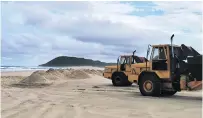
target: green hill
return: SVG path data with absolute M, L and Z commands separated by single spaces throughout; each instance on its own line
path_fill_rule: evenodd
M 117 63 L 107 63 L 99 61 L 97 61 L 89 59 L 75 57 L 61 56 L 59 57 L 57 57 L 48 62 L 44 64 L 38 65 L 41 66 L 95 66 L 100 67 L 108 65 L 114 65 Z

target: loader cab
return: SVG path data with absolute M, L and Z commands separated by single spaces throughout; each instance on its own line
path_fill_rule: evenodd
M 172 63 L 173 57 L 172 59 L 171 45 L 167 44 L 163 44 L 165 45 L 152 45 L 151 48 L 151 53 L 148 54 L 152 54 L 150 56 L 150 63 L 149 61 L 150 70 L 156 72 L 158 75 L 159 73 L 160 78 L 166 78 L 170 79 L 171 78 L 172 70 L 173 72 L 176 67 L 176 63 L 173 61 Z M 179 49 L 179 46 L 175 45 L 174 46 L 174 52 L 177 52 L 177 49 Z M 175 68 L 171 68 L 174 67 L 175 67 Z
M 167 61 L 168 63 L 167 59 L 168 61 L 168 53 L 167 55 L 168 51 L 168 46 L 164 45 L 159 45 L 157 46 L 152 46 L 151 55 L 150 59 L 151 61 L 151 70 L 165 71 L 168 70 L 169 65 L 168 65 Z
M 126 67 L 128 66 L 128 67 L 131 65 L 132 61 L 132 57 L 130 55 L 126 55 L 124 56 L 120 56 L 120 58 L 118 58 L 118 66 L 120 71 L 126 71 Z
M 118 59 L 118 69 L 121 71 L 129 71 L 130 73 L 131 69 L 131 65 L 134 64 L 139 63 L 143 63 L 143 59 L 142 61 L 138 56 L 132 55 L 123 55 L 125 56 L 120 56 Z

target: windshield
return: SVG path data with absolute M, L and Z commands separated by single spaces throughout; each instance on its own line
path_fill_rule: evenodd
M 162 47 L 155 47 L 153 50 L 152 60 L 165 60 L 166 58 L 165 51 L 164 53 L 164 48 Z M 166 49 L 165 48 L 165 50 L 166 50 Z
M 125 57 L 121 57 L 120 60 L 120 64 L 123 64 L 125 61 Z

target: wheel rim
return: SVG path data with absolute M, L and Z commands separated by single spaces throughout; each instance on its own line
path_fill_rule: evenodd
M 153 89 L 153 85 L 152 81 L 148 80 L 144 82 L 143 86 L 145 91 L 147 92 L 151 92 Z
M 116 84 L 117 83 L 120 83 L 121 79 L 121 78 L 117 76 L 115 79 Z

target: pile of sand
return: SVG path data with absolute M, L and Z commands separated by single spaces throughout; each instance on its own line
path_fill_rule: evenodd
M 85 72 L 89 74 L 96 75 L 97 75 L 101 76 L 103 72 L 102 70 L 98 70 L 90 69 L 84 69 Z
M 44 71 L 38 71 L 34 72 L 29 76 L 19 82 L 18 85 L 33 86 L 38 86 L 49 85 L 53 83 L 51 80 L 53 78 L 49 78 L 52 76 L 49 77 L 47 73 Z
M 39 85 L 48 85 L 52 84 L 57 81 L 61 81 L 69 79 L 83 79 L 90 78 L 90 75 L 88 74 L 92 74 L 101 75 L 102 71 L 100 70 L 94 70 L 84 69 L 80 70 L 70 69 L 59 69 L 53 70 L 55 69 L 50 69 L 46 71 L 36 71 L 32 73 L 32 74 L 21 81 L 17 84 L 22 85 L 32 86 Z
M 87 73 L 83 70 L 75 70 L 71 69 L 68 71 L 65 70 L 64 75 L 68 78 L 72 78 L 77 79 L 75 78 L 80 79 L 84 79 L 89 78 L 91 77 L 87 74 L 89 73 Z

